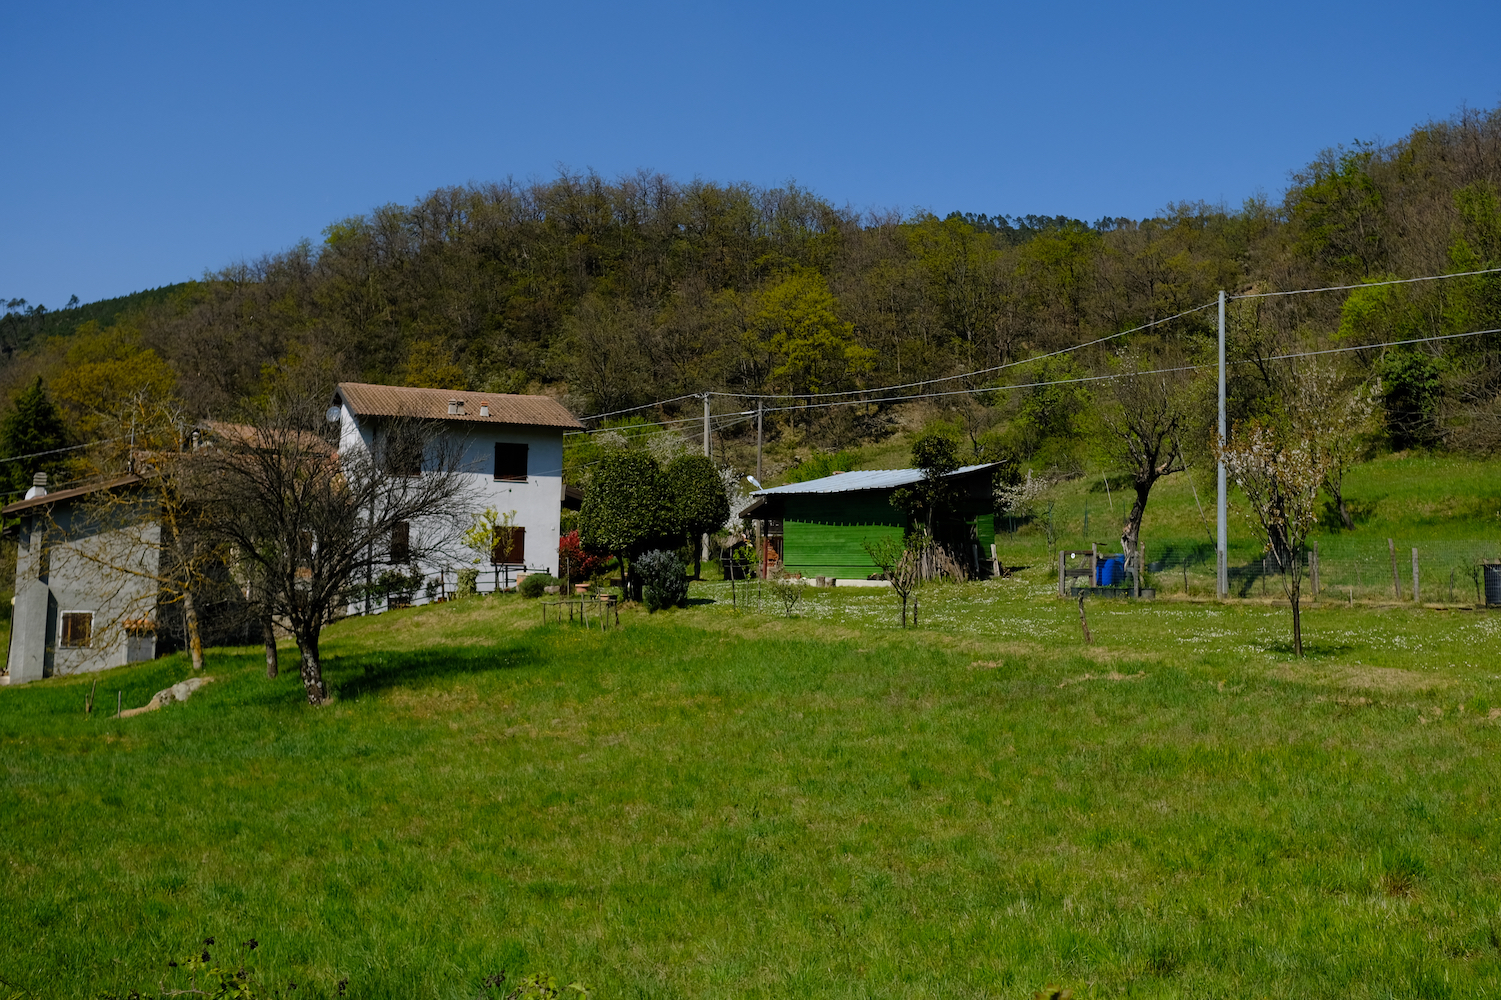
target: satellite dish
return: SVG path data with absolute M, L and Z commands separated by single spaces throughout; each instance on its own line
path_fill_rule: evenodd
M 340 407 L 336 406 L 332 406 L 325 412 L 326 420 L 330 423 L 336 423 L 340 421 L 341 413 Z

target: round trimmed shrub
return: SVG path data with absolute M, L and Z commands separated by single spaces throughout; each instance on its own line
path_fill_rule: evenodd
M 685 565 L 676 552 L 665 550 L 652 550 L 634 560 L 633 569 L 641 577 L 643 600 L 649 612 L 664 608 L 686 604 L 688 588 Z
M 543 596 L 547 586 L 560 586 L 561 580 L 546 574 L 534 573 L 526 576 L 517 586 L 518 593 L 524 598 L 535 599 Z

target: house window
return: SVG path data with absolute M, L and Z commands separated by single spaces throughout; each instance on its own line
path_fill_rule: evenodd
M 59 645 L 64 648 L 82 648 L 91 646 L 92 632 L 93 612 L 65 611 L 61 615 L 61 623 Z
M 495 443 L 495 464 L 494 479 L 498 481 L 525 482 L 527 477 L 528 444 Z
M 524 564 L 525 527 L 511 527 L 509 531 L 509 539 L 503 534 L 498 536 L 492 550 L 492 564 L 496 566 L 510 564 Z
M 410 525 L 408 521 L 395 522 L 392 526 L 389 554 L 389 562 L 394 565 L 402 565 L 410 562 Z
M 421 475 L 424 443 L 419 435 L 405 427 L 385 434 L 383 461 L 387 472 L 392 475 L 413 478 Z

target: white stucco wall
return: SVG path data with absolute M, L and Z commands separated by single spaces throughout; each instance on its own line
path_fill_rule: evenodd
M 501 514 L 514 511 L 514 524 L 525 529 L 525 570 L 557 574 L 562 492 L 563 429 L 557 428 L 471 421 L 444 421 L 444 433 L 462 449 L 461 466 L 467 504 L 475 515 L 492 506 Z M 340 452 L 358 448 L 370 452 L 378 419 L 362 421 L 345 402 L 340 409 Z M 497 442 L 528 445 L 526 482 L 497 481 L 494 477 L 495 446 Z M 453 572 L 474 565 L 475 554 L 456 542 L 447 548 L 442 561 L 424 561 L 423 568 L 431 577 L 441 569 L 447 573 L 448 586 L 453 586 Z M 482 583 L 491 578 L 488 560 L 480 565 Z M 415 523 L 413 530 L 421 533 L 422 526 Z

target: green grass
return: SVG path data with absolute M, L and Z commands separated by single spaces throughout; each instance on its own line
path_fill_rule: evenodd
M 31 995 L 69 997 L 157 985 L 168 957 L 257 937 L 256 966 L 319 997 L 347 974 L 352 997 L 473 997 L 484 974 L 539 968 L 594 984 L 600 997 L 1024 997 L 1052 982 L 1083 996 L 1495 996 L 1501 993 L 1501 839 L 1494 824 L 1501 767 L 1499 615 L 1389 607 L 1322 608 L 1308 615 L 1309 661 L 1289 663 L 1286 610 L 1264 603 L 1091 604 L 1096 647 L 1081 648 L 1075 607 L 1048 597 L 1046 582 L 1021 580 L 928 591 L 921 629 L 900 632 L 891 595 L 808 591 L 794 620 L 727 607 L 728 584 L 696 585 L 694 607 L 650 616 L 628 609 L 617 634 L 538 625 L 538 604 L 485 598 L 336 625 L 326 644 L 335 703 L 309 710 L 292 675 L 267 682 L 252 651 L 214 651 L 211 684 L 185 704 L 125 721 L 81 713 L 90 677 L 0 690 L 0 809 L 6 844 L 0 979 Z M 189 670 L 178 656 L 100 675 L 100 703 L 136 705 Z

